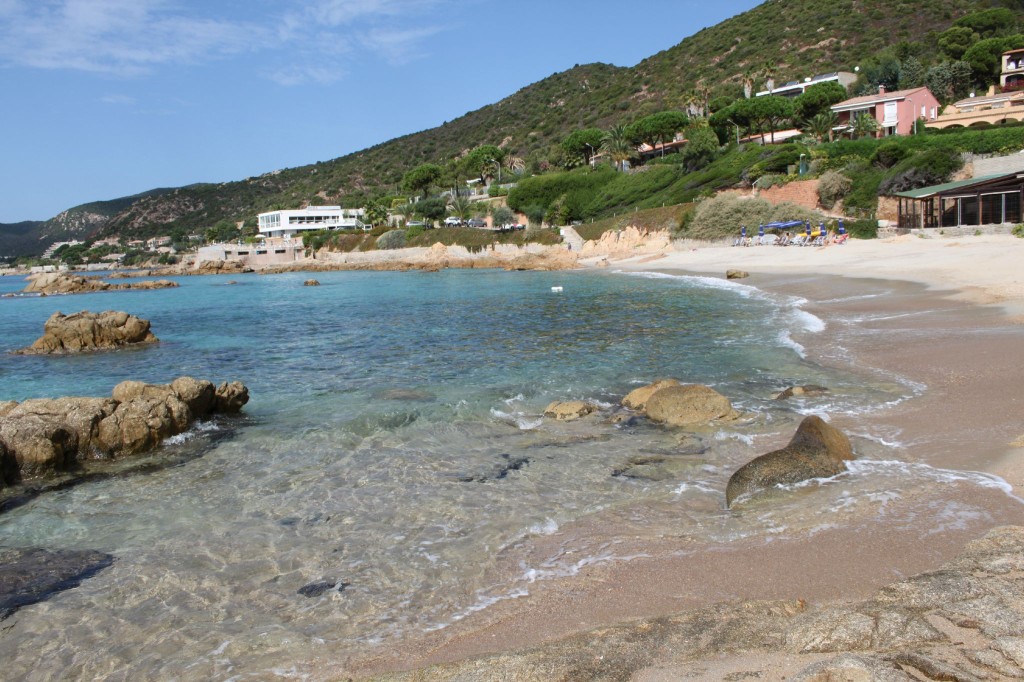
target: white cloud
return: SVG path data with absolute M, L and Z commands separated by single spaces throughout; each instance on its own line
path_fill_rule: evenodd
M 102 103 L 116 106 L 130 106 L 137 103 L 137 99 L 128 95 L 118 94 L 112 94 L 101 97 L 100 100 Z
M 0 60 L 9 64 L 47 69 L 68 69 L 131 75 L 144 72 L 155 65 L 173 63 L 194 63 L 202 59 L 236 53 L 247 49 L 261 29 L 245 23 L 190 16 L 163 0 L 5 0 L 0 9 Z
M 246 53 L 259 54 L 277 65 L 257 67 L 267 77 L 280 84 L 327 83 L 341 79 L 359 52 L 382 58 L 392 64 L 403 64 L 424 54 L 426 40 L 445 29 L 426 20 L 438 16 L 440 7 L 454 0 L 296 0 L 284 14 L 262 14 L 256 9 L 277 3 L 251 3 L 247 18 L 212 16 L 210 5 L 199 0 L 0 0 L 0 66 L 89 71 L 126 76 L 141 76 L 162 65 L 196 64 Z

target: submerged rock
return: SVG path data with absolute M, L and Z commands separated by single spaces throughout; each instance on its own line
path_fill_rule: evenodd
M 61 354 L 95 350 L 112 349 L 131 345 L 155 343 L 159 340 L 151 331 L 149 321 L 121 311 L 106 311 L 99 313 L 83 311 L 69 315 L 56 312 L 44 323 L 44 334 L 29 347 L 14 352 L 21 354 Z
M 585 401 L 575 400 L 573 401 L 556 401 L 549 404 L 544 411 L 544 416 L 554 418 L 561 421 L 568 421 L 578 419 L 588 415 L 599 409 L 596 405 Z
M 0 548 L 0 621 L 10 616 L 20 607 L 40 602 L 62 591 L 77 587 L 85 580 L 111 565 L 115 559 L 111 555 L 92 550 L 76 551 L 54 551 L 38 548 Z
M 706 386 L 698 384 L 688 384 L 668 387 L 656 391 L 646 400 L 646 412 L 648 417 L 654 421 L 672 426 L 687 426 L 707 423 L 718 420 L 738 418 L 739 414 L 726 397 Z
M 493 471 L 483 473 L 457 476 L 458 482 L 485 482 L 489 480 L 500 480 L 505 479 L 510 472 L 520 470 L 526 466 L 531 462 L 530 458 L 523 456 L 513 456 L 504 452 L 501 456 L 502 460 Z
M 311 286 L 320 286 L 320 282 L 318 280 L 314 279 L 308 279 L 304 281 L 303 285 L 308 287 Z
M 297 594 L 309 598 L 313 598 L 318 597 L 329 591 L 336 589 L 339 592 L 343 592 L 350 584 L 350 583 L 329 579 L 310 583 L 297 590 Z
M 829 389 L 825 387 L 816 385 L 806 385 L 802 386 L 791 386 L 777 393 L 773 397 L 774 400 L 784 400 L 796 396 L 815 396 L 827 393 Z
M 681 382 L 675 379 L 669 378 L 656 380 L 652 383 L 633 390 L 625 396 L 622 401 L 622 405 L 628 408 L 639 410 L 644 410 L 647 402 L 652 395 L 661 389 L 676 386 L 680 386 Z
M 745 271 L 737 269 L 728 269 L 726 273 L 726 278 L 729 280 L 749 278 L 749 273 Z
M 780 484 L 790 484 L 809 479 L 833 476 L 845 470 L 845 462 L 853 459 L 852 447 L 847 437 L 843 433 L 820 418 L 812 415 L 803 420 L 787 446 L 758 457 L 744 465 L 731 476 L 726 489 L 726 503 L 729 507 L 737 497 Z
M 156 447 L 167 437 L 187 430 L 195 420 L 206 418 L 215 413 L 236 413 L 248 400 L 248 390 L 239 382 L 225 383 L 215 389 L 212 382 L 182 377 L 165 386 L 132 381 L 121 382 L 113 389 L 111 398 L 67 398 L 27 400 L 8 409 L 0 417 L 0 476 L 9 483 L 20 479 L 38 477 L 76 469 L 84 460 L 116 458 L 140 453 Z

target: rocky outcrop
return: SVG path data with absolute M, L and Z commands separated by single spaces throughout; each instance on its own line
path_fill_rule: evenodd
M 661 379 L 636 389 L 627 394 L 623 400 L 622 405 L 631 409 L 644 411 L 648 399 L 656 392 L 663 388 L 682 385 L 678 380 L 669 378 L 670 379 Z
M 726 397 L 706 386 L 698 384 L 686 384 L 675 386 L 669 386 L 656 391 L 646 400 L 645 409 L 647 415 L 651 420 L 671 426 L 690 426 L 720 420 L 736 419 L 739 415 Z
M 59 272 L 54 273 L 42 273 L 30 276 L 27 284 L 22 293 L 36 293 L 42 295 L 58 295 L 134 289 L 156 289 L 178 287 L 177 283 L 167 280 L 146 281 L 118 284 L 113 284 L 97 279 Z
M 671 248 L 671 235 L 667 230 L 657 231 L 652 231 L 634 226 L 628 226 L 621 230 L 610 230 L 603 233 L 598 240 L 589 240 L 585 242 L 581 251 L 581 258 L 589 258 L 597 256 L 606 256 L 617 259 L 663 252 Z
M 166 386 L 132 381 L 123 382 L 115 387 L 110 398 L 65 398 L 28 400 L 16 405 L 0 417 L 0 476 L 10 483 L 22 479 L 40 477 L 78 469 L 85 460 L 110 459 L 138 454 L 158 446 L 165 438 L 185 431 L 197 420 L 219 413 L 236 413 L 248 400 L 248 390 L 239 382 L 224 383 L 215 388 L 211 382 L 182 376 Z
M 726 488 L 726 503 L 729 507 L 737 497 L 780 484 L 790 484 L 810 479 L 833 476 L 845 470 L 845 462 L 854 458 L 852 448 L 847 436 L 817 416 L 812 415 L 804 418 L 787 447 L 760 456 L 744 465 L 731 476 Z
M 389 680 L 475 680 L 483 682 L 520 679 L 583 680 L 682 679 L 732 659 L 741 671 L 713 679 L 789 679 L 807 682 L 911 682 L 917 680 L 1024 680 L 1024 527 L 1002 527 L 969 544 L 959 556 L 942 567 L 881 589 L 871 600 L 820 607 L 809 606 L 801 600 L 727 603 L 664 617 L 600 628 L 526 650 L 492 655 L 379 678 Z M 775 667 L 780 661 L 796 673 L 781 672 Z
M 320 286 L 320 282 L 318 280 L 314 279 L 308 279 L 304 281 L 303 285 L 309 287 L 311 287 Z
M 597 406 L 585 401 L 575 400 L 573 401 L 556 401 L 549 404 L 544 411 L 544 416 L 554 418 L 561 421 L 566 421 L 575 420 L 586 416 L 597 410 Z
M 737 269 L 729 269 L 726 273 L 726 277 L 728 280 L 743 279 L 749 277 L 749 273 L 745 271 Z
M 98 313 L 84 311 L 68 315 L 56 312 L 44 324 L 44 334 L 29 347 L 15 352 L 21 354 L 60 354 L 96 350 L 111 349 L 130 345 L 154 343 L 159 341 L 150 329 L 150 322 L 125 312 L 109 311 Z
M 189 274 L 236 274 L 253 272 L 253 268 L 239 261 L 227 260 L 204 260 L 196 264 Z

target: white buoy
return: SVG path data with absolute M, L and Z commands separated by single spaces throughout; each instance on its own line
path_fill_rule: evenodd
M 551 292 L 561 292 L 563 291 L 563 287 L 561 286 L 555 286 L 551 287 Z

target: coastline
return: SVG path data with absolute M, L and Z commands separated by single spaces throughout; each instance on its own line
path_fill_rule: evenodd
M 809 348 L 807 360 L 867 373 L 890 372 L 927 387 L 915 398 L 860 418 L 839 417 L 835 425 L 855 435 L 862 419 L 886 427 L 900 443 L 897 458 L 906 463 L 962 471 L 981 471 L 1001 478 L 1018 491 L 1024 486 L 1024 470 L 1011 443 L 1024 433 L 1016 390 L 1024 379 L 1024 326 L 1024 286 L 1015 270 L 1024 241 L 998 237 L 924 240 L 905 237 L 819 249 L 702 247 L 611 262 L 608 269 L 722 277 L 726 268 L 742 268 L 752 274 L 742 282 L 772 293 L 806 299 L 803 309 L 825 320 L 826 330 L 797 340 Z M 856 523 L 798 539 L 768 543 L 746 542 L 710 549 L 689 547 L 685 538 L 647 538 L 627 521 L 608 516 L 584 519 L 546 541 L 554 544 L 575 533 L 614 539 L 617 553 L 636 559 L 583 568 L 576 576 L 539 582 L 528 597 L 497 603 L 449 628 L 400 645 L 397 651 L 350 662 L 349 674 L 364 677 L 548 645 L 578 633 L 634 619 L 658 617 L 739 600 L 792 599 L 818 605 L 864 598 L 900 578 L 936 568 L 954 557 L 964 545 L 997 525 L 1024 523 L 1024 505 L 1004 491 L 993 489 L 988 517 L 969 527 L 945 528 L 937 534 L 918 526 L 900 533 Z M 833 353 L 834 331 L 843 316 L 853 320 L 864 314 L 842 353 Z M 755 661 L 772 680 L 784 669 Z M 954 504 L 957 492 L 950 488 L 948 502 Z

